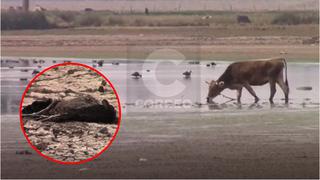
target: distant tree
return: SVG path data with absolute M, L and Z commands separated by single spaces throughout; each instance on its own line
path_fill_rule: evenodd
M 47 29 L 53 26 L 48 22 L 44 13 L 40 12 L 33 12 L 13 11 L 4 11 L 2 12 L 1 13 L 1 29 L 3 30 L 22 29 Z

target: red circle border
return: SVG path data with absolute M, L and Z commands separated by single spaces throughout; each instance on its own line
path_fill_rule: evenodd
M 72 165 L 76 165 L 85 163 L 91 161 L 95 159 L 103 153 L 103 152 L 107 150 L 114 140 L 119 131 L 122 117 L 121 106 L 120 99 L 118 94 L 116 90 L 110 80 L 107 78 L 100 72 L 92 67 L 89 66 L 84 64 L 72 62 L 68 62 L 64 63 L 56 64 L 47 68 L 46 68 L 36 75 L 28 84 L 25 90 L 22 95 L 22 97 L 20 103 L 19 111 L 20 121 L 20 125 L 23 133 L 26 139 L 32 148 L 39 154 L 43 157 L 51 161 L 59 164 Z M 56 67 L 61 66 L 66 66 L 68 65 L 72 65 L 81 66 L 89 69 L 94 71 L 104 78 L 110 86 L 115 94 L 117 99 L 118 109 L 118 122 L 116 130 L 114 134 L 109 142 L 100 152 L 93 156 L 87 159 L 79 161 L 73 162 L 66 162 L 54 159 L 41 153 L 30 141 L 24 129 L 22 118 L 22 105 L 26 94 L 35 80 L 41 75 L 47 71 Z

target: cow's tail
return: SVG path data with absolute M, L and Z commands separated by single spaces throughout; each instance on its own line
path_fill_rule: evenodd
M 289 88 L 288 84 L 287 71 L 287 63 L 285 59 L 283 57 L 283 61 L 285 68 L 285 83 L 288 88 Z

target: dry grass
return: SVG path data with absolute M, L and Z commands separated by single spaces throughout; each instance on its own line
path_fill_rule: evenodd
M 98 27 L 76 28 L 61 29 L 41 30 L 24 30 L 2 31 L 2 36 L 22 36 L 26 35 L 30 36 L 37 35 L 35 36 L 42 35 L 106 35 L 110 36 L 117 35 L 156 35 L 179 36 L 191 37 L 194 36 L 209 36 L 216 37 L 239 36 L 318 36 L 319 29 L 319 25 L 301 25 L 289 26 L 267 25 L 263 26 L 255 25 L 213 25 L 209 27 L 201 27 L 197 26 L 191 27 L 131 27 L 133 26 L 125 27 Z
M 300 11 L 272 12 L 268 11 L 258 12 L 245 12 L 223 11 L 194 11 L 172 12 L 159 12 L 147 15 L 142 13 L 123 13 L 119 14 L 108 11 L 78 12 L 80 11 L 48 11 L 40 14 L 46 17 L 45 23 L 50 25 L 44 26 L 47 28 L 86 27 L 95 26 L 93 27 L 102 26 L 171 26 L 216 26 L 237 25 L 237 15 L 243 15 L 248 16 L 251 21 L 251 24 L 255 26 L 264 26 L 272 24 L 278 24 L 282 25 L 291 24 L 318 24 L 319 16 L 317 11 Z M 33 19 L 23 15 L 14 11 L 3 11 L 1 15 L 5 17 L 2 23 L 2 29 L 6 29 L 11 30 L 17 29 L 39 29 L 39 25 L 34 27 L 26 26 L 26 28 L 20 20 L 24 18 L 24 22 L 31 24 Z M 26 13 L 31 16 L 38 15 L 38 12 Z
M 174 49 L 184 54 L 187 59 L 200 59 L 229 60 L 263 58 L 278 56 L 286 56 L 291 61 L 308 61 L 317 62 L 319 58 L 318 49 L 319 45 L 311 45 L 303 44 L 302 41 L 318 35 L 319 26 L 315 25 L 277 26 L 260 26 L 250 25 L 246 26 L 234 25 L 227 26 L 197 27 L 115 27 L 93 28 L 59 29 L 40 31 L 36 30 L 14 31 L 7 31 L 3 32 L 2 40 L 2 50 L 1 52 L 3 56 L 30 56 L 63 57 L 96 58 L 144 58 L 155 49 L 166 48 Z M 287 54 L 281 55 L 280 51 L 287 52 Z
M 121 58 L 144 59 L 154 50 L 165 48 L 174 49 L 183 54 L 187 59 L 212 60 L 232 60 L 232 61 L 244 59 L 262 59 L 279 56 L 283 56 L 290 62 L 319 62 L 319 51 L 318 53 L 319 46 L 293 45 L 262 45 L 258 46 L 244 45 L 211 45 L 209 46 L 165 46 L 167 47 L 159 46 L 135 46 L 131 47 L 117 46 L 100 46 L 92 47 L 74 46 L 66 48 L 67 47 L 2 47 L 2 56 L 13 56 L 36 57 L 64 57 L 87 58 Z M 278 52 L 285 51 L 289 54 L 282 55 Z

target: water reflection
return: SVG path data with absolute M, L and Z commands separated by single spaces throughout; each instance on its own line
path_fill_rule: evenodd
M 157 110 L 165 111 L 174 108 L 180 108 L 221 109 L 229 108 L 234 109 L 240 109 L 249 107 L 253 100 L 249 92 L 243 91 L 242 100 L 243 104 L 240 106 L 234 102 L 224 102 L 228 100 L 220 96 L 213 100 L 218 104 L 208 106 L 205 99 L 207 95 L 208 87 L 205 81 L 216 79 L 221 75 L 226 68 L 229 62 L 218 62 L 215 68 L 207 67 L 205 61 L 201 64 L 191 64 L 184 62 L 177 65 L 167 64 L 164 63 L 156 67 L 150 61 L 147 65 L 142 63 L 143 61 L 126 62 L 122 61 L 116 65 L 112 64 L 113 61 L 105 62 L 103 67 L 96 68 L 108 77 L 115 87 L 120 97 L 121 102 L 127 111 L 129 107 L 142 108 L 153 108 Z M 17 113 L 22 94 L 29 80 L 33 77 L 32 70 L 36 68 L 40 70 L 53 64 L 52 60 L 42 58 L 43 62 L 39 69 L 39 61 L 35 64 L 32 60 L 14 61 L 9 63 L 2 59 L 1 76 L 1 106 L 2 114 L 13 114 Z M 312 106 L 319 106 L 319 68 L 318 64 L 288 64 L 288 75 L 290 90 L 290 106 L 296 106 L 301 108 Z M 260 104 L 251 106 L 254 110 L 263 107 L 270 107 L 268 103 L 269 93 L 269 85 L 253 87 L 255 91 L 261 100 Z M 283 103 L 283 93 L 278 86 L 278 90 L 275 97 L 275 103 Z M 130 74 L 136 71 L 142 73 L 142 78 L 138 79 L 133 79 Z M 236 91 L 226 90 L 222 93 L 230 97 L 236 97 Z M 168 90 L 167 86 L 175 82 L 181 84 L 180 89 L 174 88 Z M 296 90 L 302 86 L 311 86 L 312 90 L 308 91 Z M 92 65 L 92 60 L 73 60 L 73 61 Z M 185 78 L 182 73 L 187 70 L 192 72 L 190 78 Z M 56 63 L 60 63 L 64 60 L 55 59 Z M 27 81 L 21 81 L 21 78 L 27 78 Z M 21 71 L 21 69 L 30 69 L 27 71 Z M 174 94 L 175 90 L 180 93 Z M 9 66 L 14 66 L 14 68 L 9 68 Z M 175 95 L 170 96 L 170 93 Z

